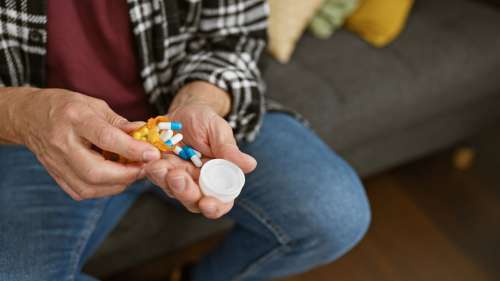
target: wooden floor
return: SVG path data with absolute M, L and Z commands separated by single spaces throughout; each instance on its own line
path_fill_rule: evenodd
M 500 137 L 486 134 L 475 140 L 477 155 L 474 166 L 469 170 L 463 172 L 453 168 L 452 160 L 453 150 L 445 151 L 413 163 L 365 180 L 366 187 L 372 204 L 373 220 L 370 230 L 364 240 L 352 251 L 334 263 L 283 281 L 359 281 L 363 280 L 384 281 L 402 280 L 407 281 L 433 280 L 446 281 L 467 281 L 500 280 L 500 145 Z M 164 269 L 165 260 L 158 260 L 141 269 L 119 276 L 115 280 L 142 280 L 158 278 L 165 274 Z M 188 250 L 184 255 L 191 258 L 210 247 L 213 241 L 199 244 Z

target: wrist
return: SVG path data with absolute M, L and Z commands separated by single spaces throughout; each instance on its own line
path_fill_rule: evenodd
M 169 112 L 171 112 L 182 106 L 189 105 L 203 105 L 209 107 L 216 112 L 219 116 L 224 117 L 230 112 L 231 102 L 231 98 L 229 94 L 223 90 L 209 83 L 200 81 L 195 81 L 184 86 L 177 94 L 169 108 Z
M 5 88 L 0 88 L 0 143 L 9 144 L 24 144 L 23 129 L 22 130 L 23 124 L 22 117 L 27 114 L 24 110 L 23 104 L 32 99 L 35 92 L 40 89 L 29 87 L 7 87 Z

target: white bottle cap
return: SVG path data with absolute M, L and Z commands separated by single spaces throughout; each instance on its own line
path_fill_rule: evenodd
M 214 197 L 225 203 L 232 201 L 240 194 L 245 182 L 245 177 L 243 171 L 236 165 L 228 160 L 220 159 L 214 159 L 205 163 L 202 168 L 200 173 L 199 182 L 201 190 L 204 195 Z

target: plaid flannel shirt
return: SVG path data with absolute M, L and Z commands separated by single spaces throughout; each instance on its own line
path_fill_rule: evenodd
M 265 46 L 268 8 L 265 0 L 127 0 L 129 7 L 129 14 L 137 46 L 140 64 L 140 74 L 145 92 L 150 102 L 155 105 L 160 113 L 164 113 L 166 108 L 180 88 L 187 83 L 197 80 L 207 81 L 232 94 L 232 109 L 227 118 L 229 123 L 233 128 L 237 139 L 253 140 L 260 127 L 265 110 L 264 85 L 257 63 Z M 0 0 L 0 86 L 29 86 L 44 87 L 46 78 L 46 67 L 45 63 L 47 34 L 46 0 Z

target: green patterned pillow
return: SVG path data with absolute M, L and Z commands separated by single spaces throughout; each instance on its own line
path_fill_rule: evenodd
M 358 6 L 358 0 L 324 0 L 323 4 L 318 12 L 312 20 L 309 26 L 309 30 L 317 37 L 322 38 L 327 38 L 331 36 L 336 30 L 342 26 L 345 20 Z

